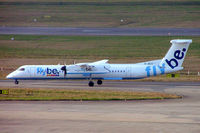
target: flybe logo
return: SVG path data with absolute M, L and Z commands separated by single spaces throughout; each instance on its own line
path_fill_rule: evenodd
M 145 70 L 148 78 L 149 76 L 150 78 L 152 72 L 154 76 L 156 76 L 158 72 L 158 75 L 160 73 L 161 74 L 165 74 L 165 64 L 163 63 L 161 68 L 158 64 L 158 66 L 155 65 L 151 66 L 147 66 Z M 158 69 L 159 69 L 159 70 L 158 71 Z
M 46 75 L 47 76 L 59 76 L 59 71 L 57 69 L 53 69 L 47 68 L 38 67 L 37 70 L 37 74 L 40 74 L 44 76 Z
M 186 48 L 181 49 L 183 50 L 176 50 L 174 53 L 174 58 L 173 58 L 169 60 L 167 59 L 165 60 L 168 65 L 173 69 L 178 66 L 178 60 L 179 60 L 183 59 L 186 51 Z

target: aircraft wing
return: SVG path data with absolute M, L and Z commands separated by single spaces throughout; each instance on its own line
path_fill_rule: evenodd
M 105 59 L 103 60 L 97 61 L 89 64 L 91 64 L 91 65 L 104 64 L 108 62 L 110 60 Z
M 96 71 L 97 70 L 96 66 L 99 65 L 104 64 L 108 62 L 108 60 L 99 60 L 101 61 L 97 61 L 92 63 L 79 63 L 74 65 L 81 67 L 80 68 L 86 71 Z
M 90 71 L 94 70 L 95 66 L 94 66 L 87 64 L 83 64 L 79 66 L 80 68 L 86 71 Z

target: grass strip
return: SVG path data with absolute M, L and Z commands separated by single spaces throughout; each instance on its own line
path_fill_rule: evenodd
M 123 91 L 103 90 L 76 90 L 70 89 L 72 90 L 60 89 L 41 89 L 23 88 L 1 88 L 5 94 L 0 94 L 0 101 L 9 100 L 13 100 L 32 101 L 53 101 L 60 100 L 79 101 L 89 101 L 118 100 L 144 100 L 163 99 L 174 99 L 181 98 L 183 97 L 173 94 L 162 93 L 156 92 L 141 92 Z M 5 93 L 6 91 L 7 89 L 7 93 Z
M 99 58 L 110 58 L 125 59 L 123 58 L 129 59 L 142 57 L 145 58 L 162 58 L 170 47 L 169 41 L 173 39 L 192 39 L 193 41 L 189 49 L 188 54 L 190 56 L 200 57 L 200 37 L 184 36 L 161 36 L 157 37 L 149 36 L 57 36 L 35 35 L 0 35 L 0 58 L 60 58 L 66 58 L 79 59 L 92 58 L 90 59 Z M 11 38 L 16 39 L 12 41 Z
M 41 26 L 50 27 L 48 26 L 57 27 L 124 27 L 128 28 L 133 27 L 172 27 L 176 28 L 185 27 L 190 27 L 199 28 L 200 16 L 199 18 L 200 7 L 200 0 L 147 0 L 89 0 L 51 0 L 0 0 L 0 26 Z

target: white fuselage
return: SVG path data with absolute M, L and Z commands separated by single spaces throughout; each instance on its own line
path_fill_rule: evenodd
M 75 65 L 67 65 L 67 73 L 65 76 L 64 73 L 61 69 L 62 65 L 28 65 L 22 66 L 18 69 L 7 76 L 7 78 L 12 79 L 97 79 L 112 80 L 133 79 L 139 79 L 152 76 L 155 76 L 176 71 L 178 70 L 176 69 L 174 70 L 168 69 L 164 67 L 160 67 L 157 65 L 145 65 L 139 64 L 141 65 L 133 64 L 110 64 L 107 63 L 95 66 L 96 70 L 90 71 L 83 70 Z M 179 68 L 180 71 L 183 68 Z
M 18 84 L 17 80 L 24 79 L 80 79 L 88 79 L 90 80 L 95 79 L 99 80 L 97 82 L 99 85 L 102 84 L 102 80 L 112 80 L 135 79 L 139 79 L 152 76 L 155 76 L 167 73 L 175 72 L 183 69 L 182 65 L 187 51 L 190 44 L 193 40 L 185 39 L 179 39 L 175 40 L 171 40 L 170 42 L 173 43 L 163 59 L 156 60 L 145 62 L 133 64 L 109 64 L 107 60 L 102 60 L 90 63 L 81 63 L 70 65 L 28 65 L 22 66 L 7 76 L 8 79 L 15 79 L 15 83 Z M 88 86 L 93 86 L 94 84 L 91 80 Z

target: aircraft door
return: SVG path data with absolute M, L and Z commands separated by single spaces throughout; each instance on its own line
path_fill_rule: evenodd
M 131 77 L 132 75 L 131 67 L 129 66 L 127 67 L 126 68 L 126 77 Z
M 34 77 L 35 75 L 35 67 L 30 67 L 29 71 L 29 75 L 30 77 Z

